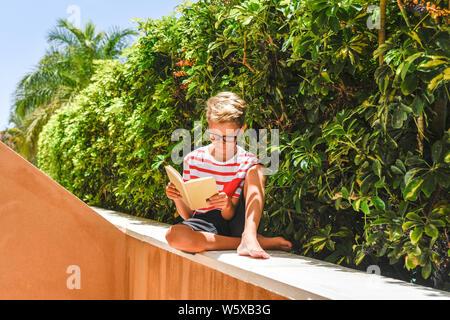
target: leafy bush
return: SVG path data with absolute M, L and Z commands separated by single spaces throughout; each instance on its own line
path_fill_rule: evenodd
M 297 253 L 364 270 L 369 265 L 378 264 L 383 275 L 449 290 L 449 233 L 450 215 L 448 201 L 450 170 L 448 111 L 449 26 L 442 21 L 418 14 L 402 14 L 396 1 L 389 2 L 387 8 L 387 41 L 379 47 L 376 29 L 368 29 L 368 1 L 288 0 L 248 0 L 244 1 L 201 1 L 180 6 L 180 18 L 172 16 L 157 20 L 139 21 L 140 38 L 127 53 L 126 62 L 103 62 L 89 87 L 80 94 L 75 103 L 52 118 L 40 138 L 39 166 L 67 188 L 89 204 L 112 208 L 169 223 L 179 221 L 174 204 L 165 197 L 166 176 L 162 165 L 171 164 L 170 155 L 176 144 L 168 139 L 177 128 L 193 128 L 193 120 L 201 120 L 205 124 L 203 105 L 207 98 L 220 91 L 229 90 L 240 94 L 249 104 L 247 123 L 250 128 L 280 129 L 280 167 L 276 174 L 269 176 L 266 185 L 266 202 L 259 232 L 268 235 L 283 235 L 293 242 Z

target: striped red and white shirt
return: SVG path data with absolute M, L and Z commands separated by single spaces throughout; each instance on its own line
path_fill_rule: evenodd
M 209 146 L 204 146 L 192 151 L 185 156 L 183 164 L 183 180 L 187 181 L 198 178 L 212 176 L 215 178 L 219 192 L 225 192 L 231 198 L 239 198 L 244 186 L 246 174 L 249 168 L 256 164 L 261 163 L 259 157 L 247 151 L 237 144 L 237 153 L 231 158 L 224 162 L 217 161 L 209 152 Z M 194 214 L 201 214 L 218 208 L 212 207 L 203 208 L 195 210 Z

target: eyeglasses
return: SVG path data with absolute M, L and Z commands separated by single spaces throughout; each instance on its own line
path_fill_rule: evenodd
M 229 136 L 227 135 L 223 136 L 219 134 L 212 132 L 208 129 L 207 131 L 210 135 L 210 137 L 212 136 L 217 137 L 218 141 L 219 142 L 232 143 L 236 142 L 236 140 L 238 136 L 238 134 L 241 129 L 242 128 L 239 128 L 236 133 L 237 134 L 233 136 Z

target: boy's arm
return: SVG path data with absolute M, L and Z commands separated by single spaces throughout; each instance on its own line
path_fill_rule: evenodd
M 168 198 L 174 200 L 174 201 L 176 205 L 178 214 L 185 220 L 191 218 L 194 212 L 194 211 L 189 208 L 184 202 L 181 194 L 173 183 L 169 182 L 169 183 L 166 188 L 166 194 Z
M 177 199 L 179 200 L 174 200 L 174 201 L 176 205 L 178 214 L 185 220 L 186 220 L 192 217 L 194 212 L 194 210 L 192 210 L 186 205 L 182 199 Z
M 235 198 L 230 198 L 224 191 L 212 196 L 206 200 L 208 206 L 214 207 L 221 210 L 221 214 L 224 219 L 229 220 L 234 216 L 235 210 L 237 206 L 239 199 Z
M 221 212 L 222 216 L 225 220 L 229 220 L 232 219 L 235 213 L 235 210 L 237 206 L 239 199 L 237 198 L 232 198 L 230 202 L 229 201 L 229 206 L 222 210 Z

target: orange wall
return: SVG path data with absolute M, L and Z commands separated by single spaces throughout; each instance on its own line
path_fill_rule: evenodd
M 4 144 L 0 142 L 0 299 L 284 299 L 283 297 L 167 251 L 126 235 L 98 214 L 83 202 Z M 80 289 L 67 289 L 67 279 L 72 275 L 65 272 L 71 264 L 80 267 Z
M 215 270 L 206 266 L 134 238 L 127 238 L 128 246 L 128 260 L 130 273 L 129 294 L 129 299 L 146 299 L 187 300 L 193 299 L 216 300 L 272 300 L 287 299 L 282 296 Z
M 96 213 L 87 205 L 0 141 L 0 299 L 125 299 L 125 288 L 127 284 L 125 259 L 126 251 L 126 236 L 118 229 Z M 80 279 L 81 289 L 68 290 L 66 282 L 71 275 L 65 272 L 70 265 L 80 266 Z

